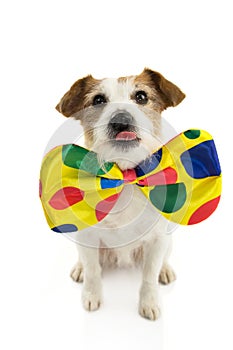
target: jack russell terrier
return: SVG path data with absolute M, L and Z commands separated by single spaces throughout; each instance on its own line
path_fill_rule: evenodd
M 115 162 L 122 171 L 134 168 L 161 146 L 163 138 L 161 124 L 161 114 L 167 107 L 176 106 L 185 98 L 185 94 L 175 85 L 166 79 L 159 73 L 147 68 L 140 75 L 108 79 L 97 80 L 89 75 L 75 82 L 68 92 L 63 96 L 56 109 L 65 116 L 79 120 L 84 130 L 85 146 L 98 154 L 99 162 Z M 139 300 L 139 315 L 154 321 L 159 317 L 158 294 L 158 283 L 167 284 L 175 280 L 175 274 L 168 263 L 171 247 L 171 237 L 168 233 L 168 221 L 162 217 L 158 218 L 155 225 L 150 224 L 152 213 L 148 203 L 145 211 L 144 194 L 135 186 L 129 185 L 124 188 L 114 208 L 101 223 L 101 227 L 107 229 L 108 237 L 121 237 L 122 233 L 129 237 L 134 237 L 135 231 L 138 239 L 131 239 L 128 244 L 112 244 L 110 248 L 108 243 L 102 237 L 102 245 L 99 249 L 78 244 L 79 260 L 71 272 L 73 280 L 79 282 L 84 282 L 82 297 L 83 304 L 85 309 L 91 311 L 98 309 L 102 302 L 101 270 L 106 266 L 123 266 L 137 264 L 142 265 L 142 281 Z

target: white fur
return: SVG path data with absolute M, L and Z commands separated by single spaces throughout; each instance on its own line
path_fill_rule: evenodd
M 150 120 L 140 111 L 136 105 L 124 103 L 110 103 L 104 110 L 103 114 L 95 125 L 94 140 L 93 150 L 98 153 L 99 156 L 103 158 L 104 161 L 115 161 L 119 166 L 123 170 L 133 168 L 140 162 L 144 159 L 148 157 L 151 152 L 157 148 L 156 139 L 152 135 L 153 126 Z M 138 130 L 137 134 L 141 141 L 137 149 L 133 148 L 122 152 L 118 149 L 111 147 L 107 134 L 107 126 L 114 112 L 122 110 L 126 111 L 134 116 L 136 122 L 136 126 Z
M 78 236 L 80 261 L 71 273 L 74 280 L 81 281 L 84 277 L 84 285 L 82 298 L 84 307 L 89 311 L 98 309 L 102 301 L 101 272 L 100 258 L 101 250 L 86 247 L 94 236 L 93 246 L 97 246 L 103 242 L 105 246 L 112 246 L 112 252 L 118 266 L 130 265 L 133 263 L 132 252 L 143 246 L 144 256 L 142 270 L 142 282 L 139 295 L 139 313 L 144 317 L 154 320 L 158 318 L 159 314 L 158 285 L 160 272 L 164 271 L 161 278 L 164 283 L 171 282 L 175 277 L 167 262 L 171 244 L 171 237 L 168 233 L 168 222 L 157 213 L 138 187 L 134 185 L 126 185 L 117 203 L 110 214 L 101 222 L 93 228 L 86 230 L 85 235 Z M 115 161 L 122 170 L 134 167 L 160 146 L 160 131 L 159 114 L 155 115 L 158 120 L 157 138 L 154 134 L 154 126 L 150 118 L 146 116 L 130 98 L 135 87 L 132 78 L 123 83 L 113 79 L 105 79 L 99 88 L 108 98 L 110 102 L 105 108 L 101 116 L 94 126 L 95 132 L 93 150 L 97 152 L 100 158 L 106 161 Z M 116 110 L 125 110 L 133 115 L 141 142 L 137 148 L 130 149 L 126 152 L 122 152 L 110 146 L 106 130 L 107 124 Z
M 110 102 L 120 103 L 124 102 L 127 103 L 131 103 L 133 102 L 129 99 L 135 88 L 134 81 L 134 79 L 132 78 L 127 78 L 127 80 L 122 82 L 120 82 L 115 78 L 106 78 L 108 79 L 104 79 L 100 85 L 100 88 L 106 95 L 109 99 Z
M 146 116 L 130 98 L 131 95 L 135 88 L 131 79 L 129 79 L 125 82 L 118 82 L 117 79 L 104 79 L 100 86 L 100 91 L 106 95 L 109 101 L 97 123 L 93 126 L 95 130 L 94 135 L 94 144 L 92 149 L 105 161 L 113 161 L 117 163 L 122 170 L 133 168 L 152 153 L 152 151 L 157 149 L 160 145 L 159 139 L 160 139 L 159 130 L 156 138 L 153 134 L 154 127 L 151 120 Z M 141 141 L 138 147 L 127 151 L 121 151 L 110 146 L 107 134 L 107 126 L 113 115 L 115 112 L 123 110 L 129 112 L 134 118 L 136 123 L 135 125 L 138 131 L 137 134 Z M 155 113 L 154 117 L 158 119 L 158 127 L 159 125 L 160 115 Z

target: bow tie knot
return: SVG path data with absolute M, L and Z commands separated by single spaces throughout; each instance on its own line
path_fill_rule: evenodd
M 135 170 L 133 169 L 129 169 L 122 171 L 123 176 L 123 180 L 125 184 L 133 184 L 137 183 L 137 175 Z

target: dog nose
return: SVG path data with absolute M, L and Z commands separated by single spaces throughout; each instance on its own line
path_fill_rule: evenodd
M 133 119 L 133 118 L 130 113 L 129 113 L 125 111 L 124 112 L 120 112 L 114 115 L 110 121 L 110 126 L 111 126 L 113 130 L 120 132 L 123 131 L 128 130 L 129 126 L 132 125 Z

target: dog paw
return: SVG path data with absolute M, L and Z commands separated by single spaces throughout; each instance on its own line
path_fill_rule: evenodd
M 83 267 L 81 263 L 79 262 L 78 262 L 71 271 L 70 276 L 75 282 L 79 282 L 79 283 L 83 282 Z
M 87 291 L 84 291 L 82 296 L 82 300 L 83 304 L 85 310 L 89 311 L 93 311 L 98 310 L 101 304 L 101 296 L 100 294 Z
M 158 319 L 160 315 L 160 311 L 159 307 L 155 303 L 151 303 L 141 302 L 139 306 L 139 314 L 143 317 L 147 319 L 152 320 L 154 321 Z
M 159 282 L 162 284 L 166 285 L 176 280 L 176 276 L 175 273 L 171 267 L 167 263 L 165 266 L 164 264 L 160 272 L 159 278 Z
M 159 318 L 160 314 L 160 310 L 157 301 L 158 300 L 157 289 L 153 286 L 150 284 L 146 282 L 144 282 L 140 290 L 139 312 L 141 316 L 150 320 L 156 320 Z

